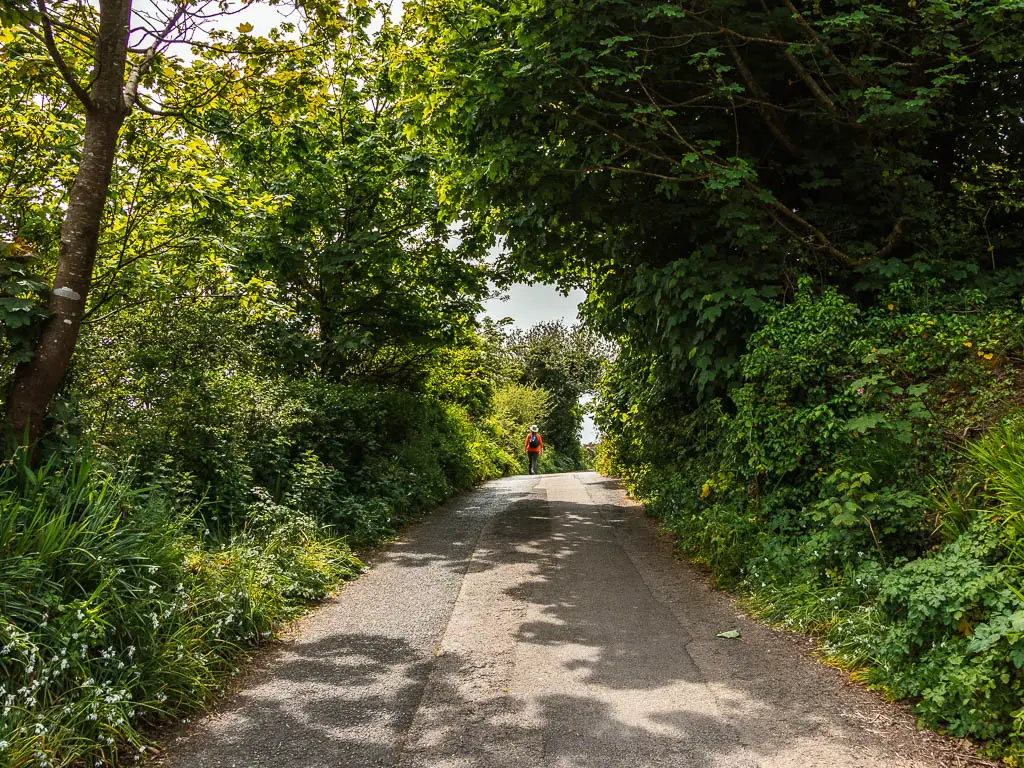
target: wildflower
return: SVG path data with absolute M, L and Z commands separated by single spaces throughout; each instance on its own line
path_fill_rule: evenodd
M 864 388 L 862 387 L 857 389 L 857 394 L 859 395 L 863 395 L 864 393 Z

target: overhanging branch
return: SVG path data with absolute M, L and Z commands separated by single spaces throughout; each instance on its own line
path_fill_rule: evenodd
M 37 8 L 40 14 L 44 44 L 50 57 L 62 78 L 75 96 L 87 111 L 93 107 L 93 102 L 85 88 L 80 84 L 66 63 L 57 46 L 53 31 L 53 25 L 45 4 L 45 0 L 37 0 Z

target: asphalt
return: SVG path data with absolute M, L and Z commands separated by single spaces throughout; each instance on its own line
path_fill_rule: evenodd
M 294 638 L 268 655 L 224 705 L 177 737 L 159 763 L 164 768 L 429 768 L 598 768 L 625 767 L 722 768 L 921 767 L 941 764 L 902 714 L 811 658 L 793 640 L 743 616 L 726 596 L 711 589 L 700 575 L 674 557 L 671 544 L 611 480 L 589 473 L 504 478 L 457 498 L 377 556 L 370 571 L 300 623 Z M 740 639 L 718 639 L 717 632 L 739 629 Z

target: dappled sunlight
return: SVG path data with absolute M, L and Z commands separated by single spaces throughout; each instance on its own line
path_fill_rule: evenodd
M 378 559 L 368 576 L 348 588 L 330 610 L 339 616 L 317 619 L 307 636 L 275 652 L 260 675 L 171 762 L 171 766 L 282 766 L 395 765 L 407 768 L 454 768 L 652 766 L 844 766 L 911 765 L 886 758 L 886 746 L 849 715 L 856 702 L 838 700 L 829 675 L 763 628 L 735 615 L 729 606 L 690 575 L 635 507 L 626 505 L 615 483 L 588 473 L 496 480 L 417 528 Z M 714 633 L 742 625 L 743 641 L 721 640 Z

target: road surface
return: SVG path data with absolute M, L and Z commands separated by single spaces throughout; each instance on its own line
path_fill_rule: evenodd
M 791 640 L 738 614 L 732 602 L 673 556 L 670 543 L 613 482 L 591 473 L 504 478 L 455 499 L 378 556 L 369 572 L 299 624 L 295 638 L 267 655 L 228 702 L 175 740 L 160 764 L 166 768 L 325 768 L 387 766 L 406 768 L 602 768 L 609 767 L 738 768 L 938 766 L 927 738 L 916 735 L 903 714 L 844 681 L 840 674 L 813 661 Z M 716 638 L 717 632 L 740 629 L 739 640 Z

